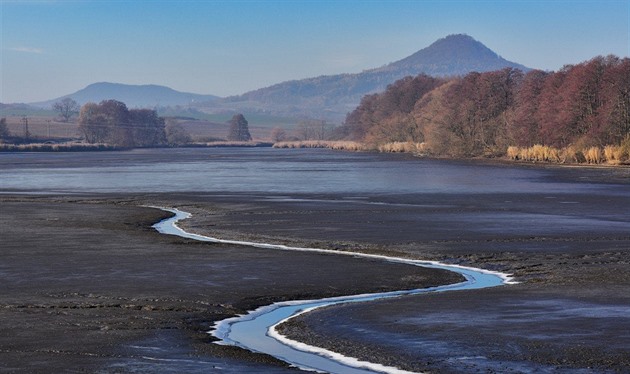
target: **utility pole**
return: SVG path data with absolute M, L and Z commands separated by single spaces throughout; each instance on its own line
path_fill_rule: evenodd
M 23 116 L 22 120 L 23 126 L 24 136 L 25 140 L 27 140 L 29 139 L 31 134 L 30 133 L 28 127 L 28 120 L 27 116 Z
M 47 121 L 46 119 L 47 125 L 47 137 L 50 138 L 50 129 L 51 121 L 49 118 Z

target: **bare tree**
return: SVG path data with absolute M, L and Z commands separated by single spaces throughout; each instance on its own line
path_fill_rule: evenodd
M 188 132 L 184 129 L 182 125 L 175 120 L 169 119 L 166 123 L 166 127 L 165 129 L 167 142 L 169 146 L 180 146 L 191 142 L 191 138 Z
M 74 115 L 79 113 L 80 106 L 76 101 L 70 98 L 65 98 L 60 101 L 53 104 L 53 109 L 59 113 L 64 122 L 68 122 L 70 118 Z
M 313 121 L 312 125 L 313 129 L 314 137 L 315 135 L 316 140 L 324 140 L 328 139 L 328 138 L 332 132 L 332 126 L 326 123 L 327 122 L 322 120 L 320 121 Z
M 283 128 L 279 127 L 274 127 L 271 132 L 271 137 L 272 141 L 276 142 L 280 142 L 285 140 L 287 136 L 286 132 Z
M 328 138 L 332 133 L 332 126 L 321 120 L 304 120 L 299 122 L 295 129 L 296 135 L 299 139 L 304 140 L 324 140 Z
M 296 127 L 295 130 L 296 137 L 300 139 L 301 140 L 311 140 L 313 137 L 313 131 L 312 127 L 308 121 L 300 121 Z

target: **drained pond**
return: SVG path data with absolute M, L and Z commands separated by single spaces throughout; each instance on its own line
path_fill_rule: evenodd
M 396 154 L 355 153 L 315 150 L 218 148 L 210 149 L 143 149 L 120 152 L 65 153 L 5 153 L 0 156 L 0 193 L 8 210 L 19 213 L 25 227 L 60 227 L 41 243 L 57 238 L 59 243 L 70 243 L 64 235 L 85 239 L 82 229 L 93 216 L 74 221 L 71 227 L 48 216 L 46 209 L 77 214 L 85 211 L 133 210 L 146 205 L 181 209 L 157 227 L 163 233 L 187 237 L 184 242 L 141 229 L 132 218 L 121 223 L 125 231 L 160 244 L 187 254 L 175 259 L 184 271 L 213 264 L 203 259 L 212 258 L 241 270 L 224 247 L 195 243 L 200 241 L 221 242 L 247 259 L 248 271 L 231 276 L 168 272 L 188 285 L 197 282 L 210 294 L 228 287 L 217 279 L 238 280 L 238 289 L 229 303 L 237 303 L 249 282 L 258 282 L 258 255 L 273 252 L 274 261 L 265 263 L 268 279 L 260 278 L 260 293 L 248 294 L 253 309 L 245 316 L 221 320 L 210 332 L 224 343 L 272 355 L 301 368 L 335 372 L 355 370 L 397 372 L 396 366 L 408 371 L 528 371 L 555 372 L 558 360 L 564 360 L 562 371 L 598 372 L 627 367 L 628 327 L 627 276 L 630 190 L 628 169 L 581 168 L 474 161 L 431 160 Z M 278 261 L 292 267 L 291 253 L 276 255 L 278 251 L 321 251 L 328 265 L 346 255 L 415 266 L 438 267 L 463 274 L 466 282 L 425 289 L 394 288 L 396 292 L 357 295 L 326 290 L 316 283 L 317 269 L 308 269 L 308 292 L 298 288 L 279 295 L 271 282 Z M 176 333 L 163 341 L 156 337 L 129 344 L 136 352 L 110 367 L 144 370 L 204 372 L 215 365 L 225 372 L 238 372 L 244 367 L 265 373 L 284 369 L 187 351 Z M 116 275 L 135 279 L 151 293 L 174 292 L 167 283 L 157 288 L 141 282 L 159 277 L 141 262 L 134 265 L 143 272 L 129 274 L 115 266 Z M 323 337 L 318 341 L 312 334 L 293 331 L 295 339 L 284 337 L 275 326 L 288 318 L 305 323 Z M 251 308 L 225 308 L 210 296 L 196 301 L 210 305 L 225 317 Z M 108 254 L 102 253 L 107 262 L 91 264 L 87 280 L 94 274 L 107 279 Z M 340 298 L 272 303 L 303 295 L 348 295 Z M 99 251 L 109 243 L 90 236 L 85 250 Z M 359 290 L 391 289 L 364 277 Z M 108 235 L 115 226 L 92 223 L 92 233 Z M 365 344 L 384 348 L 365 357 L 356 354 Z M 504 273 L 515 273 L 520 285 L 496 288 L 509 280 Z M 50 292 L 46 295 L 73 295 L 85 286 L 76 284 L 62 293 Z M 187 215 L 183 212 L 193 212 L 192 218 L 182 222 L 183 232 L 174 223 Z M 13 240 L 14 253 L 31 234 Z M 17 272 L 21 269 L 6 264 L 3 277 Z M 12 217 L 6 217 L 7 236 L 15 227 Z M 114 249 L 111 260 L 116 265 L 120 254 Z M 26 267 L 24 279 L 37 279 Z M 16 255 L 5 260 L 33 261 Z M 325 343 L 342 335 L 346 341 Z M 64 273 L 59 275 L 64 283 L 71 279 Z M 173 257 L 155 258 L 158 264 Z M 43 266 L 43 275 L 55 269 Z M 336 249 L 334 254 L 316 248 Z M 376 266 L 364 267 L 369 275 Z M 21 214 L 21 203 L 30 213 Z M 215 349 L 234 349 L 207 344 Z M 104 293 L 117 297 L 113 289 Z M 302 273 L 295 280 L 307 279 Z

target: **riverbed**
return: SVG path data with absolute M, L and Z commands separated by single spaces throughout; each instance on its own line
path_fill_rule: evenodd
M 403 155 L 354 154 L 319 150 L 208 150 L 150 150 L 88 154 L 6 154 L 0 158 L 1 179 L 2 267 L 3 338 L 0 343 L 3 368 L 37 371 L 37 367 L 82 368 L 92 371 L 166 371 L 184 367 L 189 371 L 281 372 L 293 370 L 267 357 L 211 344 L 207 332 L 215 321 L 278 301 L 391 290 L 402 285 L 423 287 L 457 281 L 442 273 L 430 274 L 352 258 L 332 260 L 330 256 L 273 254 L 268 251 L 167 239 L 150 230 L 161 215 L 139 205 L 175 206 L 193 213 L 193 219 L 181 224 L 189 231 L 223 238 L 399 256 L 473 266 L 514 274 L 522 284 L 494 289 L 405 297 L 387 302 L 332 307 L 304 315 L 284 327 L 283 335 L 353 357 L 413 371 L 493 371 L 592 372 L 627 370 L 630 325 L 628 309 L 630 206 L 628 170 L 521 166 L 488 163 L 412 159 Z
M 246 314 L 217 322 L 212 331 L 213 335 L 220 339 L 220 344 L 234 345 L 251 351 L 270 355 L 306 371 L 312 371 L 353 374 L 368 373 L 404 373 L 400 369 L 345 356 L 338 353 L 292 340 L 277 332 L 277 326 L 298 316 L 318 309 L 340 304 L 357 303 L 364 303 L 404 296 L 410 296 L 430 293 L 482 289 L 516 283 L 509 274 L 458 265 L 449 265 L 433 261 L 424 261 L 405 258 L 316 248 L 294 247 L 269 243 L 246 242 L 226 239 L 220 239 L 188 232 L 178 227 L 178 222 L 191 217 L 189 213 L 172 208 L 156 207 L 162 210 L 174 213 L 173 217 L 161 221 L 153 226 L 158 232 L 167 235 L 173 235 L 203 242 L 233 244 L 273 250 L 324 253 L 340 256 L 345 255 L 357 258 L 369 258 L 391 263 L 398 263 L 414 266 L 450 271 L 460 275 L 464 278 L 462 282 L 418 289 L 403 289 L 395 291 L 357 295 L 352 295 L 314 300 L 295 300 L 279 302 L 250 311 Z

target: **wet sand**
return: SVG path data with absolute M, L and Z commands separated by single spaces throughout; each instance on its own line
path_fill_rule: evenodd
M 630 219 L 630 194 L 618 193 L 630 184 L 624 170 L 588 169 L 551 169 L 557 183 L 583 181 L 600 185 L 599 194 L 431 194 L 347 196 L 206 193 L 50 196 L 0 195 L 1 258 L 0 267 L 0 372 L 86 372 L 295 372 L 273 358 L 212 344 L 208 331 L 213 322 L 273 301 L 330 296 L 426 286 L 458 281 L 453 274 L 339 256 L 283 252 L 195 242 L 158 234 L 149 227 L 167 213 L 140 206 L 146 204 L 178 207 L 194 214 L 184 225 L 188 231 L 226 238 L 388 254 L 463 264 L 513 273 L 522 284 L 487 290 L 417 296 L 360 305 L 342 305 L 308 314 L 284 326 L 284 331 L 297 339 L 362 358 L 411 369 L 438 372 L 625 372 L 630 370 Z M 608 190 L 605 183 L 616 183 Z

